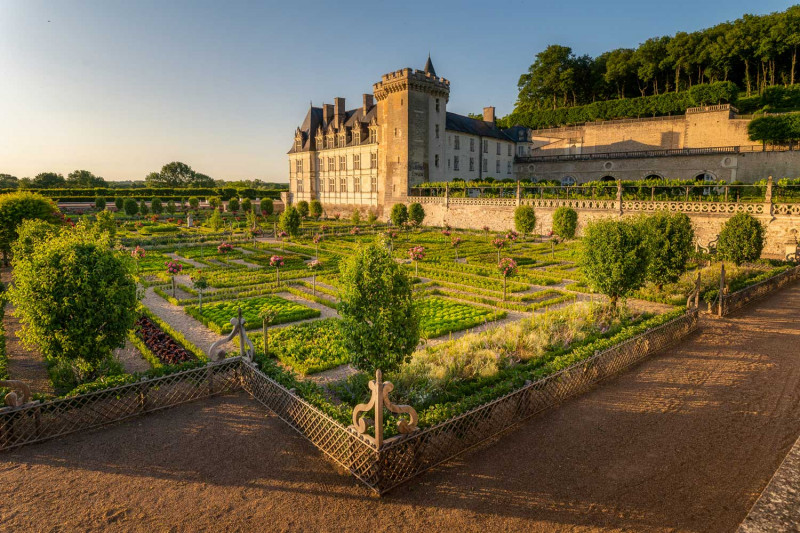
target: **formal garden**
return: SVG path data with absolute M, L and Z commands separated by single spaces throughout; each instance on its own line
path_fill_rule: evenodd
M 792 264 L 760 259 L 764 228 L 750 215 L 733 216 L 722 231 L 716 250 L 696 250 L 693 227 L 687 215 L 665 213 L 590 223 L 577 238 L 577 213 L 560 207 L 545 234 L 539 234 L 534 208 L 523 205 L 516 210 L 514 227 L 502 232 L 427 226 L 422 205 L 396 205 L 387 224 L 364 212 L 345 219 L 303 202 L 276 215 L 265 205 L 249 204 L 243 213 L 217 205 L 204 210 L 187 204 L 182 212 L 140 214 L 141 206 L 116 214 L 100 209 L 88 214 L 64 216 L 51 201 L 29 192 L 0 196 L 1 247 L 12 268 L 13 282 L 3 294 L 23 326 L 17 333 L 29 349 L 38 354 L 52 386 L 49 391 L 34 391 L 37 401 L 71 397 L 203 367 L 216 355 L 209 353 L 210 343 L 231 334 L 225 351 L 229 357 L 241 354 L 234 318 L 241 316 L 254 349 L 253 362 L 263 375 L 345 428 L 354 423 L 353 412 L 370 401 L 376 370 L 393 386 L 391 401 L 414 408 L 416 431 L 433 428 L 656 330 L 681 321 L 696 298 L 703 310 L 712 310 L 725 295 L 786 272 Z M 405 415 L 388 412 L 368 420 L 381 423 L 381 439 L 404 433 Z M 0 351 L 0 379 L 16 378 L 7 353 Z M 377 438 L 375 427 L 363 427 L 361 433 Z

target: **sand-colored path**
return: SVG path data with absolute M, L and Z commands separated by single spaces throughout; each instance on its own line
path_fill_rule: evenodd
M 668 352 L 651 359 L 582 396 L 537 417 L 495 443 L 425 475 L 379 500 L 349 477 L 338 472 L 311 445 L 243 394 L 183 406 L 105 429 L 0 454 L 0 476 L 9 497 L 0 506 L 0 523 L 10 530 L 120 530 L 421 531 L 734 531 L 800 432 L 800 284 L 796 284 L 731 318 L 706 321 L 701 331 Z

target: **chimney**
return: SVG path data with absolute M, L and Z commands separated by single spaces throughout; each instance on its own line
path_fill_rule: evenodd
M 326 126 L 333 120 L 334 110 L 333 105 L 329 104 L 323 104 L 323 120 Z
M 345 111 L 345 99 L 337 96 L 334 100 L 334 113 L 336 120 L 337 127 L 344 123 Z
M 486 122 L 490 122 L 494 124 L 495 122 L 495 107 L 491 106 L 487 107 L 483 107 L 483 120 Z
M 365 115 L 373 105 L 373 95 L 371 94 L 363 94 L 363 111 Z

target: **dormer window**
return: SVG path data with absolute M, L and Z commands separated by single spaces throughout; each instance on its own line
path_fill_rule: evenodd
M 361 140 L 361 132 L 357 130 L 356 130 L 353 135 L 354 144 L 360 144 Z
M 375 128 L 370 128 L 369 135 L 369 143 L 376 143 L 377 141 L 377 129 Z

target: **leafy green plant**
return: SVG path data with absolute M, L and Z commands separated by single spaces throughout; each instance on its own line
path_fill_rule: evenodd
M 531 234 L 535 232 L 536 222 L 536 216 L 533 207 L 526 205 L 520 205 L 515 210 L 514 215 L 515 229 L 523 234 Z
M 553 215 L 553 232 L 563 239 L 573 239 L 576 233 L 578 217 L 577 212 L 573 209 L 562 205 L 561 207 L 557 208 Z
M 721 259 L 731 261 L 737 265 L 747 262 L 756 260 L 760 257 L 764 246 L 765 232 L 763 225 L 749 213 L 738 213 L 725 222 L 720 233 L 717 247 L 717 251 Z

